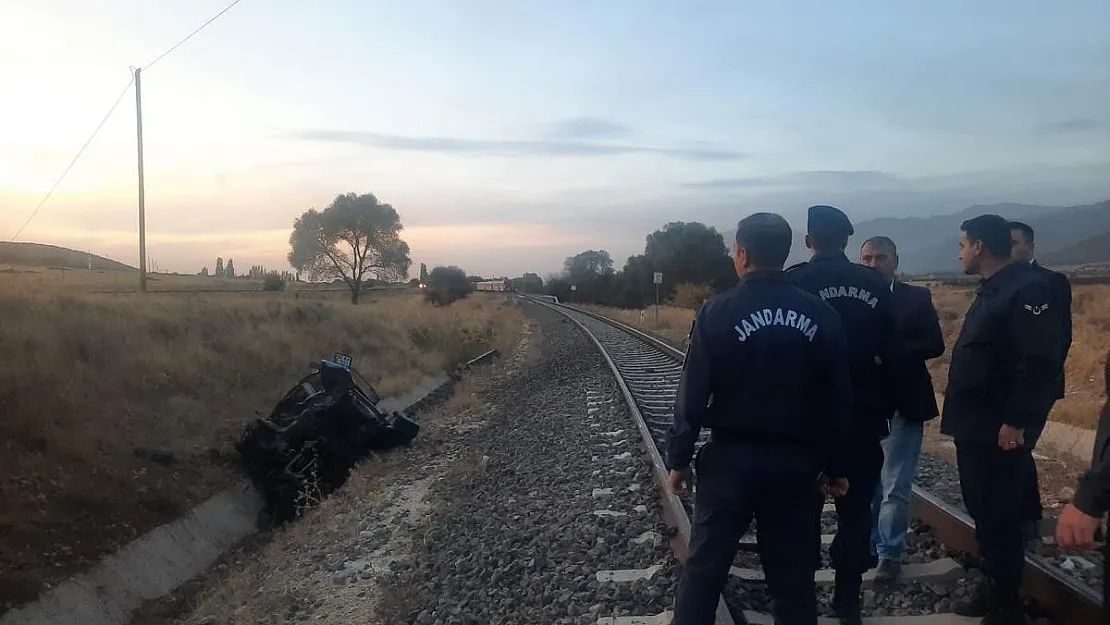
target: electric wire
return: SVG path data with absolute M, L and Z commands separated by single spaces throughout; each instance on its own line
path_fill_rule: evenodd
M 241 0 L 233 0 L 231 3 L 177 43 L 172 46 L 153 60 L 143 67 L 143 69 L 148 69 L 178 48 L 232 8 L 238 4 Z
M 131 87 L 135 79 L 133 72 L 131 79 L 120 95 L 59 177 L 28 218 L 12 237 L 14 242 L 39 212 L 96 136 L 118 106 Z M 230 4 L 206 21 L 175 44 L 146 64 L 142 69 L 148 69 L 157 63 L 211 24 L 239 3 L 242 0 L 233 0 Z
M 50 189 L 20 228 L 16 231 L 11 240 L 15 241 L 27 226 L 39 212 L 93 140 L 97 135 L 128 92 L 134 82 L 134 75 L 123 90 L 88 138 Z

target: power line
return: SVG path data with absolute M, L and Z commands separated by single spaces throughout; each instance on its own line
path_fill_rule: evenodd
M 171 53 L 228 11 L 242 0 L 233 0 L 231 3 L 184 38 L 157 57 L 152 61 L 146 65 L 143 69 L 148 69 L 163 58 Z
M 13 236 L 11 240 L 15 241 L 25 228 L 33 219 L 51 196 L 86 149 L 97 135 L 127 93 L 130 89 L 134 81 L 134 75 L 132 77 L 111 107 L 101 120 L 92 133 L 44 197 L 39 203 L 28 218 Z
M 131 79 L 85 143 L 80 149 L 66 168 L 48 192 L 32 212 L 28 218 L 13 236 L 11 240 L 15 241 L 22 232 L 38 213 L 48 200 L 86 149 L 102 128 L 129 90 L 135 80 L 134 71 Z M 144 67 L 148 69 L 175 50 L 204 29 L 240 2 L 242 0 L 233 0 L 229 5 L 209 19 L 196 29 L 161 54 Z

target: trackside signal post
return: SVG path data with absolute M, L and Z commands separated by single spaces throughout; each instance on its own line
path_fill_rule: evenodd
M 140 278 L 140 290 L 145 293 L 147 289 L 147 261 L 145 239 L 145 201 L 142 120 L 141 89 L 141 68 L 136 68 L 134 72 L 134 80 L 136 103 L 137 147 L 138 195 L 139 243 L 140 262 L 139 266 Z
M 659 314 L 660 286 L 663 280 L 663 272 L 654 272 L 653 277 L 653 282 L 655 286 L 655 327 L 658 328 L 659 322 Z

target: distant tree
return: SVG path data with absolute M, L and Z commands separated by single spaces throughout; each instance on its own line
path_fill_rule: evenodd
M 230 279 L 231 278 L 235 278 L 236 276 L 233 259 L 229 258 L 227 261 L 225 268 L 225 277 Z
M 204 277 L 208 277 L 209 275 L 209 271 L 207 267 L 203 267 L 199 275 Z
M 543 292 L 544 286 L 544 281 L 538 274 L 532 273 L 525 273 L 520 277 L 512 279 L 512 286 L 517 292 L 530 293 L 539 293 Z
M 653 279 L 656 272 L 663 273 L 663 282 L 659 285 L 658 294 L 662 302 L 676 297 L 676 287 L 681 284 L 708 285 L 713 292 L 720 292 L 736 284 L 736 275 L 723 238 L 715 229 L 696 222 L 670 222 L 646 237 L 644 253 L 629 257 L 620 272 L 614 272 L 612 258 L 603 250 L 588 250 L 566 259 L 561 273 L 546 280 L 542 290 L 563 300 L 613 305 L 628 308 L 641 308 L 656 301 L 656 286 Z M 693 291 L 688 291 L 680 299 L 697 299 Z
M 223 261 L 222 257 L 218 257 L 216 262 L 215 277 L 218 278 L 225 278 L 225 270 Z
M 339 196 L 324 210 L 309 209 L 296 219 L 289 240 L 291 249 L 287 257 L 290 265 L 300 272 L 307 272 L 311 279 L 323 279 L 342 280 L 351 291 L 351 302 L 357 304 L 364 281 L 371 276 L 388 281 L 405 278 L 411 265 L 408 244 L 398 236 L 403 228 L 398 212 L 390 205 L 382 203 L 372 194 L 347 193 Z
M 578 302 L 584 301 L 602 303 L 608 302 L 614 289 L 616 275 L 613 266 L 613 262 L 608 252 L 604 250 L 587 250 L 566 259 L 561 278 L 565 278 L 566 283 L 558 282 L 554 286 L 563 290 L 563 295 L 556 295 L 562 299 Z
M 473 289 L 472 284 L 463 270 L 456 266 L 436 266 L 428 275 L 425 291 L 425 298 L 430 302 L 438 306 L 447 305 L 457 300 L 467 297 Z
M 420 271 L 419 276 L 419 283 L 423 284 L 427 284 L 428 275 L 428 271 L 427 267 L 425 263 L 421 263 L 419 271 Z
M 604 250 L 587 250 L 568 258 L 564 262 L 564 271 L 571 280 L 589 280 L 597 277 L 614 273 L 612 260 L 608 252 Z
M 644 257 L 654 272 L 663 272 L 664 280 L 660 287 L 661 299 L 668 299 L 673 295 L 676 286 L 683 283 L 708 284 L 716 291 L 721 291 L 735 284 L 736 274 L 722 235 L 716 229 L 697 222 L 670 222 L 646 238 Z
M 265 291 L 280 291 L 284 289 L 285 285 L 285 281 L 283 277 L 275 271 L 265 274 L 263 280 L 262 289 Z

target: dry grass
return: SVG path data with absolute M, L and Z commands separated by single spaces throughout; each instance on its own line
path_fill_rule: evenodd
M 1056 403 L 1050 416 L 1053 420 L 1089 428 L 1096 426 L 1105 391 L 1102 384 L 1104 363 L 1110 348 L 1110 285 L 1100 284 L 1073 285 L 1072 317 L 1073 321 L 1073 340 L 1065 366 L 1066 391 L 1065 398 Z M 932 291 L 934 304 L 938 311 L 945 337 L 946 351 L 942 357 L 929 362 L 937 392 L 943 393 L 946 383 L 951 346 L 958 335 L 964 315 L 974 296 L 974 288 L 929 285 Z
M 385 396 L 409 389 L 425 374 L 437 373 L 490 348 L 508 349 L 516 342 L 522 319 L 520 311 L 498 298 L 476 296 L 444 308 L 428 307 L 415 294 L 375 298 L 357 307 L 342 302 L 293 300 L 288 293 L 120 296 L 72 293 L 66 280 L 34 282 L 35 287 L 0 273 L 0 456 L 0 606 L 30 599 L 48 584 L 81 569 L 104 552 L 171 518 L 239 476 L 233 442 L 247 421 L 268 411 L 293 383 L 307 372 L 307 364 L 341 350 L 353 355 L 362 374 Z M 167 466 L 136 457 L 136 446 L 155 446 L 173 451 L 177 461 Z
M 1095 428 L 1103 398 L 1102 378 L 1103 364 L 1110 346 L 1110 285 L 1102 284 L 1073 284 L 1073 341 L 1066 364 L 1066 397 L 1055 404 L 1050 419 L 1089 428 Z M 974 295 L 974 287 L 958 287 L 930 284 L 933 300 L 940 316 L 945 336 L 946 352 L 942 357 L 929 362 L 937 392 L 944 392 L 950 350 L 958 334 L 964 315 Z M 657 324 L 653 307 L 641 311 L 598 307 L 588 307 L 598 312 L 657 335 L 680 347 L 687 337 L 694 314 L 690 309 L 660 306 Z
M 61 290 L 67 293 L 113 293 L 122 295 L 139 291 L 139 273 L 135 272 L 15 266 L 0 263 L 0 289 L 7 291 L 15 290 L 24 293 L 56 293 Z M 262 281 L 246 278 L 228 279 L 190 275 L 148 274 L 148 291 L 171 293 L 238 292 L 245 296 L 255 295 L 272 299 L 278 297 L 291 299 L 320 298 L 342 301 L 349 299 L 349 291 L 344 284 L 312 284 L 303 282 L 289 283 L 282 293 L 262 293 Z M 364 298 L 389 294 L 396 289 L 377 289 L 363 294 Z

